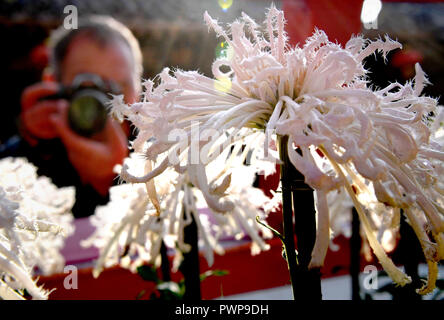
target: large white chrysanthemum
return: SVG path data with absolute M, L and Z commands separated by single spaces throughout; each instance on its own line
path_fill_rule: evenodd
M 358 37 L 351 38 L 344 46 L 330 42 L 323 31 L 317 30 L 302 47 L 289 48 L 284 30 L 284 13 L 273 7 L 268 12 L 263 33 L 252 19 L 245 15 L 230 25 L 231 36 L 206 13 L 205 20 L 208 26 L 224 39 L 232 51 L 226 58 L 215 60 L 212 69 L 215 80 L 197 72 L 165 69 L 158 77 L 159 83 L 156 87 L 153 81 L 147 81 L 143 101 L 127 107 L 116 97 L 113 110 L 116 117 L 129 119 L 140 131 L 133 145 L 136 151 L 143 152 L 140 146 L 149 139 L 150 146 L 145 153 L 148 163 L 157 162 L 156 167 L 143 176 L 131 175 L 125 165 L 120 175 L 128 182 L 149 182 L 171 166 L 181 173 L 186 172 L 202 192 L 209 206 L 218 213 L 232 210 L 234 203 L 224 196 L 210 193 L 212 183 L 208 178 L 208 166 L 225 148 L 233 148 L 235 154 L 242 149 L 245 156 L 252 151 L 251 163 L 265 159 L 264 150 L 268 152 L 268 160 L 273 158 L 268 146 L 270 136 L 289 136 L 287 147 L 290 161 L 305 176 L 305 182 L 315 190 L 318 228 L 310 268 L 322 266 L 328 248 L 330 231 L 328 193 L 335 190 L 345 189 L 357 210 L 370 245 L 383 267 L 397 284 L 404 285 L 412 281 L 388 257 L 377 238 L 378 226 L 369 219 L 369 215 L 379 216 L 383 226 L 402 209 L 409 219 L 423 245 L 430 268 L 429 282 L 420 293 L 428 292 L 433 288 L 437 262 L 444 257 L 444 229 L 442 200 L 443 192 L 437 181 L 438 169 L 432 162 L 442 163 L 444 159 L 443 147 L 430 140 L 430 125 L 438 104 L 435 99 L 420 95 L 427 80 L 418 63 L 414 80 L 405 84 L 394 83 L 383 89 L 372 89 L 367 79 L 363 61 L 367 56 L 379 52 L 385 57 L 388 51 L 402 47 L 399 43 L 390 39 L 371 41 Z M 220 175 L 230 174 L 225 167 L 221 167 Z
M 186 174 L 180 176 L 173 170 L 167 170 L 156 185 L 156 190 L 161 199 L 158 213 L 148 196 L 147 186 L 140 184 L 121 184 L 110 189 L 110 201 L 107 205 L 98 207 L 90 221 L 96 228 L 95 233 L 89 238 L 82 242 L 82 246 L 94 246 L 100 248 L 100 256 L 95 266 L 94 274 L 96 278 L 104 268 L 117 264 L 135 271 L 137 267 L 145 263 L 157 264 L 162 241 L 170 248 L 176 248 L 176 254 L 172 268 L 176 271 L 182 260 L 182 255 L 191 249 L 184 241 L 184 229 L 194 218 L 198 228 L 199 244 L 210 266 L 214 262 L 213 252 L 223 255 L 224 249 L 219 239 L 230 236 L 240 239 L 248 235 L 252 240 L 252 251 L 265 250 L 269 248 L 262 238 L 271 237 L 270 231 L 254 222 L 257 216 L 264 218 L 267 213 L 275 209 L 269 198 L 259 189 L 251 187 L 255 171 L 246 167 L 235 175 L 239 182 L 230 186 L 226 179 L 210 192 L 218 195 L 223 194 L 233 199 L 235 205 L 232 210 L 223 214 L 211 210 L 203 214 L 206 203 L 199 189 L 195 188 Z M 143 173 L 145 160 L 142 156 L 133 153 L 123 163 L 132 169 L 131 174 Z M 264 206 L 267 212 L 261 211 Z
M 63 270 L 64 260 L 59 251 L 64 246 L 64 236 L 70 235 L 73 231 L 71 208 L 75 200 L 74 188 L 56 188 L 47 177 L 37 177 L 36 168 L 24 158 L 5 158 L 0 161 L 0 282 L 0 296 L 4 299 L 18 299 L 22 298 L 21 292 L 25 289 L 34 299 L 47 299 L 48 292 L 36 286 L 32 278 L 33 270 L 37 266 L 41 274 L 49 274 Z

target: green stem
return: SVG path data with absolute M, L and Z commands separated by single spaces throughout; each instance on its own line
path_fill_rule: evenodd
M 284 239 L 282 235 L 276 230 L 267 224 L 261 221 L 259 216 L 256 216 L 256 220 L 258 223 L 271 231 L 272 231 L 272 233 L 280 239 L 283 244 L 284 244 Z

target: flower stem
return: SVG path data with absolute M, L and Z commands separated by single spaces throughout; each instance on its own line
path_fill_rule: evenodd
M 316 240 L 316 213 L 314 204 L 313 189 L 304 183 L 304 177 L 293 165 L 289 160 L 287 147 L 288 143 L 288 136 L 279 137 L 279 146 L 280 158 L 283 163 L 281 166 L 281 175 L 283 198 L 283 219 L 284 239 L 287 262 L 289 267 L 294 299 L 297 300 L 309 300 L 318 301 L 322 299 L 320 279 L 320 271 L 318 268 L 308 269 L 311 258 L 312 251 Z M 296 235 L 298 252 L 296 258 L 295 243 L 295 237 Z M 293 226 L 293 210 L 295 223 Z
M 170 264 L 168 259 L 167 248 L 164 241 L 163 240 L 161 246 L 160 250 L 161 260 L 161 264 L 162 280 L 165 282 L 171 281 L 170 268 Z
M 183 254 L 184 257 L 180 267 L 180 270 L 184 276 L 185 292 L 183 298 L 185 300 L 201 300 L 200 275 L 199 259 L 198 242 L 198 232 L 197 225 L 194 216 L 195 215 L 191 215 L 192 221 L 189 225 L 184 228 L 184 242 L 191 246 L 191 250 L 188 252 Z
M 359 216 L 355 208 L 353 206 L 352 213 L 352 233 L 350 241 L 350 272 L 352 283 L 352 301 L 361 301 L 360 290 L 359 276 L 360 270 L 360 263 L 361 253 L 362 241 L 360 233 L 360 225 Z
M 316 239 L 316 212 L 314 203 L 314 193 L 312 188 L 305 184 L 303 175 L 292 166 L 291 164 L 293 201 L 293 206 L 295 218 L 295 232 L 297 240 L 297 245 L 299 264 L 297 270 L 297 276 L 298 294 L 296 298 L 300 300 L 318 301 L 322 300 L 320 275 L 321 277 L 320 269 L 316 268 L 308 269 L 312 256 L 312 254 Z
M 282 188 L 282 204 L 283 226 L 283 241 L 285 253 L 285 257 L 287 262 L 290 275 L 290 279 L 294 298 L 296 299 L 297 293 L 296 287 L 297 277 L 296 275 L 298 262 L 296 254 L 294 238 L 293 219 L 293 213 L 292 198 L 290 173 L 289 171 L 291 164 L 288 157 L 287 148 L 288 136 L 278 137 L 279 141 L 279 148 L 280 158 L 282 162 L 280 169 Z
M 400 263 L 404 265 L 405 272 L 412 278 L 412 283 L 400 288 L 397 288 L 399 292 L 399 299 L 402 301 L 418 301 L 422 300 L 421 295 L 417 294 L 416 290 L 422 287 L 422 282 L 419 276 L 418 271 L 419 263 L 423 262 L 424 256 L 420 244 L 412 228 L 408 223 L 401 208 L 400 229 L 400 238 L 397 249 L 399 253 Z

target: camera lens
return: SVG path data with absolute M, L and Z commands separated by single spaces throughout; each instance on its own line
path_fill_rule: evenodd
M 105 106 L 106 101 L 108 100 L 105 94 L 99 91 L 92 89 L 84 89 L 80 91 L 72 98 L 68 113 L 69 122 L 72 129 L 79 134 L 85 136 L 90 136 L 95 133 L 100 131 L 105 127 L 107 116 L 107 112 Z

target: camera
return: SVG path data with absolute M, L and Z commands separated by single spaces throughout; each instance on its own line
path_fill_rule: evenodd
M 86 73 L 77 75 L 70 86 L 63 87 L 57 94 L 44 98 L 45 100 L 52 99 L 64 99 L 69 102 L 68 115 L 68 121 L 70 126 L 73 131 L 82 136 L 89 137 L 96 133 L 101 132 L 104 128 L 108 117 L 107 106 L 109 99 L 109 94 L 119 94 L 120 91 L 117 85 L 113 82 L 103 80 L 99 75 Z

